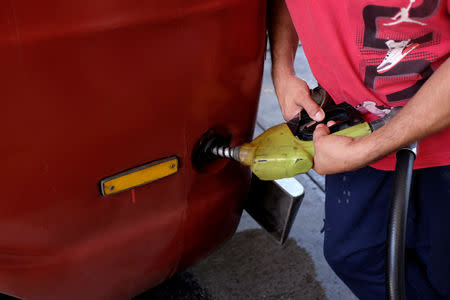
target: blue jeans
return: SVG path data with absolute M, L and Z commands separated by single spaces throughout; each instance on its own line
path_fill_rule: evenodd
M 326 176 L 325 231 L 324 254 L 329 264 L 335 272 L 360 299 L 385 299 L 385 244 L 389 211 L 389 203 L 392 190 L 393 173 L 367 167 L 356 171 Z M 414 171 L 407 223 L 406 252 L 407 299 L 450 299 L 450 166 L 445 166 L 418 170 Z

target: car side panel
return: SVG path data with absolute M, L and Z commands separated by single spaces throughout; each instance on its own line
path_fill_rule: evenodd
M 233 135 L 236 144 L 250 139 L 257 108 L 264 51 L 265 4 L 261 1 L 180 1 L 94 0 L 70 1 L 45 0 L 39 1 L 7 0 L 0 10 L 0 89 L 2 105 L 0 157 L 2 165 L 0 215 L 0 292 L 31 299 L 127 299 L 157 284 L 212 251 L 234 232 L 241 214 L 249 177 L 249 171 L 232 163 L 220 162 L 207 172 L 196 172 L 191 163 L 192 150 L 197 139 L 210 127 L 220 126 Z M 180 171 L 176 174 L 135 189 L 133 199 L 131 190 L 104 198 L 99 194 L 99 180 L 124 170 L 176 154 L 180 160 Z

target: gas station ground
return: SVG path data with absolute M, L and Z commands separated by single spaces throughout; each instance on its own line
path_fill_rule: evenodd
M 312 171 L 295 177 L 305 188 L 305 196 L 291 230 L 290 237 L 282 247 L 258 225 L 245 211 L 236 233 L 222 248 L 189 269 L 175 276 L 161 285 L 143 294 L 135 299 L 328 299 L 351 300 L 356 298 L 334 273 L 324 259 L 322 250 L 323 238 L 322 232 L 324 215 L 324 177 Z M 270 57 L 267 53 L 255 134 L 259 135 L 263 130 L 284 121 L 281 114 L 270 75 Z M 312 75 L 300 44 L 298 49 L 295 64 L 297 75 L 306 81 L 311 89 L 318 84 Z

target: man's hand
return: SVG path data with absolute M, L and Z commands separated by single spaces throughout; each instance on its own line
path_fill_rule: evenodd
M 316 128 L 313 136 L 315 152 L 313 169 L 319 174 L 332 174 L 355 170 L 366 165 L 370 162 L 370 158 L 360 155 L 364 152 L 359 151 L 358 148 L 359 141 L 364 138 L 352 138 L 344 136 L 335 135 L 331 135 L 328 127 L 323 124 L 319 124 Z M 334 122 L 330 122 L 326 125 L 330 126 L 334 124 Z
M 272 76 L 276 92 L 284 119 L 288 121 L 296 117 L 303 107 L 312 119 L 320 122 L 324 117 L 324 113 L 320 107 L 311 99 L 309 88 L 305 82 L 299 78 L 295 76 L 294 63 L 295 56 L 298 46 L 299 40 L 284 0 L 273 0 L 269 2 L 269 17 L 269 38 L 271 47 L 272 69 Z
M 297 116 L 302 109 L 305 109 L 309 116 L 316 121 L 320 121 L 324 119 L 325 115 L 324 112 L 318 104 L 311 99 L 310 90 L 306 82 L 294 75 L 289 75 L 287 76 L 279 76 L 278 78 L 274 75 L 274 83 L 277 96 L 282 112 L 283 117 L 287 122 Z

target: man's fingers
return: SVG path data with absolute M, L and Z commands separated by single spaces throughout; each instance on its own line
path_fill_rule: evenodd
M 325 117 L 325 114 L 321 107 L 309 97 L 308 101 L 304 101 L 304 103 L 302 103 L 303 108 L 304 108 L 310 117 L 314 120 L 318 122 L 322 121 Z
M 318 124 L 313 134 L 313 140 L 315 140 L 315 141 L 322 136 L 325 136 L 330 134 L 329 128 L 324 124 Z
M 282 111 L 283 118 L 287 121 L 289 121 L 296 117 L 298 118 L 298 114 L 300 113 L 301 109 L 301 107 L 297 105 L 293 102 L 286 104 L 286 106 L 287 106 L 285 110 Z
M 323 120 L 325 116 L 324 112 L 321 108 L 310 96 L 310 90 L 305 81 L 295 76 L 291 76 L 278 81 L 274 79 L 276 91 L 282 111 L 283 118 L 288 121 L 296 117 L 301 110 L 305 109 L 308 115 L 314 120 L 319 122 Z
M 288 121 L 292 119 L 297 116 L 302 109 L 305 109 L 309 116 L 314 120 L 320 122 L 325 118 L 325 114 L 321 107 L 315 103 L 312 99 L 308 98 L 304 101 L 288 102 L 285 108 L 282 113 L 285 120 Z

